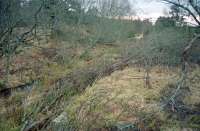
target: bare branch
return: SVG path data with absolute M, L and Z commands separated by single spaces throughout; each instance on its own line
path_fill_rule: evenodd
M 192 46 L 193 47 L 195 42 L 200 38 L 200 34 L 196 35 L 184 49 L 183 53 L 181 54 L 185 57 L 188 57 L 187 56 L 189 52 L 191 48 L 192 50 Z M 183 58 L 185 59 L 187 58 Z
M 195 6 L 193 2 L 190 0 L 189 1 L 189 2 L 191 6 L 196 12 L 200 17 L 200 12 L 197 6 Z
M 193 18 L 198 25 L 200 26 L 200 20 L 198 20 L 197 16 L 198 18 L 198 16 L 194 14 L 191 10 L 192 9 L 190 9 L 187 7 L 179 3 L 174 2 L 170 0 L 161 0 L 170 4 L 172 4 L 183 9 L 189 13 Z

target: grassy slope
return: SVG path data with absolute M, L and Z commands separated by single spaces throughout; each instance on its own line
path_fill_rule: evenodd
M 109 76 L 98 81 L 91 87 L 88 88 L 82 95 L 74 97 L 70 105 L 66 109 L 67 114 L 69 119 L 73 119 L 76 123 L 73 123 L 80 128 L 78 129 L 89 130 L 93 130 L 98 128 L 107 127 L 111 127 L 114 125 L 127 125 L 134 124 L 138 125 L 141 130 L 144 130 L 140 122 L 143 122 L 147 119 L 146 127 L 155 130 L 161 128 L 164 130 L 171 129 L 180 130 L 181 125 L 179 120 L 178 122 L 175 118 L 168 117 L 169 114 L 164 111 L 161 107 L 161 98 L 163 98 L 163 91 L 171 84 L 175 83 L 179 77 L 177 69 L 168 69 L 165 67 L 153 67 L 150 74 L 151 78 L 151 84 L 152 88 L 149 89 L 145 87 L 144 79 L 137 79 L 143 77 L 145 73 L 143 69 L 135 67 L 133 68 L 128 68 L 122 71 L 118 71 Z M 190 106 L 194 106 L 200 101 L 199 82 L 198 80 L 194 80 L 191 89 L 191 94 L 184 99 L 185 103 Z M 191 76 L 194 76 L 194 72 L 199 72 L 199 68 L 198 68 L 192 72 Z M 190 127 L 189 122 L 182 127 Z M 140 119 L 144 119 L 143 121 Z
M 151 76 L 153 80 L 151 80 L 151 84 L 152 88 L 151 89 L 145 88 L 145 83 L 143 78 L 145 73 L 142 68 L 128 68 L 122 71 L 118 71 L 114 73 L 110 76 L 102 79 L 98 81 L 91 87 L 87 89 L 83 95 L 75 97 L 71 104 L 66 110 L 70 117 L 74 117 L 78 121 L 78 125 L 80 125 L 80 129 L 84 128 L 85 130 L 89 128 L 91 129 L 96 128 L 100 128 L 104 126 L 111 126 L 117 124 L 121 124 L 126 123 L 124 124 L 133 123 L 131 124 L 137 123 L 142 115 L 151 115 L 152 113 L 159 112 L 160 107 L 159 106 L 160 93 L 163 88 L 165 88 L 172 79 L 177 78 L 177 74 L 169 70 L 163 71 L 164 67 L 163 69 L 156 67 L 151 70 Z
M 9 75 L 9 87 L 14 87 L 28 82 L 32 80 L 39 80 L 39 83 L 36 84 L 31 92 L 32 93 L 22 92 L 18 92 L 8 98 L 4 99 L 3 98 L 0 102 L 3 106 L 0 107 L 1 119 L 0 129 L 5 130 L 15 130 L 21 127 L 24 112 L 25 113 L 32 112 L 34 109 L 34 104 L 42 99 L 43 95 L 46 91 L 51 90 L 52 84 L 59 79 L 64 77 L 74 71 L 79 70 L 83 68 L 88 68 L 92 67 L 105 65 L 109 62 L 116 61 L 121 55 L 121 51 L 125 48 L 118 46 L 102 45 L 98 45 L 92 46 L 87 44 L 83 44 L 74 40 L 70 41 L 59 39 L 51 39 L 46 43 L 43 42 L 39 44 L 37 42 L 32 46 L 18 50 L 22 50 L 22 52 L 12 57 L 11 62 L 10 70 L 15 73 Z M 5 59 L 3 58 L 0 62 L 2 73 L 0 77 L 3 82 L 5 74 Z
M 138 51 L 143 56 L 141 52 L 144 48 L 144 52 L 149 49 L 149 45 L 153 44 L 150 38 L 155 37 L 155 32 L 144 39 L 139 41 L 133 38 L 138 33 L 140 34 L 142 29 L 138 29 L 139 31 L 132 30 L 132 28 L 138 27 L 129 23 L 123 28 L 123 23 L 115 22 L 116 25 L 112 25 L 113 30 L 110 31 L 110 25 L 106 25 L 106 30 L 101 32 L 95 31 L 96 27 L 81 27 L 77 28 L 71 27 L 63 27 L 61 32 L 59 32 L 57 38 L 51 39 L 48 43 L 34 44 L 36 46 L 40 46 L 43 48 L 33 47 L 23 49 L 23 52 L 13 57 L 12 62 L 11 70 L 18 71 L 11 75 L 10 76 L 10 86 L 14 86 L 37 79 L 40 80 L 31 93 L 17 93 L 8 99 L 1 102 L 4 106 L 0 107 L 2 118 L 1 119 L 0 129 L 9 130 L 15 130 L 21 127 L 22 124 L 23 114 L 34 110 L 33 105 L 42 99 L 42 95 L 48 90 L 53 86 L 51 86 L 57 79 L 61 78 L 74 71 L 84 68 L 96 67 L 105 65 L 110 62 L 118 60 L 121 56 L 129 54 L 136 55 L 137 58 L 140 58 Z M 152 89 L 148 89 L 144 88 L 144 80 L 131 78 L 136 76 L 143 77 L 144 73 L 143 69 L 135 68 L 127 68 L 126 70 L 113 73 L 110 77 L 103 78 L 91 87 L 86 90 L 82 95 L 78 95 L 72 98 L 70 106 L 66 107 L 66 111 L 75 125 L 80 125 L 80 128 L 87 130 L 88 127 L 95 128 L 100 128 L 106 126 L 111 126 L 117 123 L 133 123 L 143 117 L 155 111 L 157 112 L 159 109 L 158 103 L 161 96 L 160 92 L 172 81 L 167 79 L 173 75 L 177 76 L 177 72 L 174 72 L 163 67 L 164 68 L 153 67 L 151 75 L 156 78 L 152 82 Z M 199 99 L 198 80 L 195 80 L 191 89 L 193 95 L 191 95 L 185 100 L 187 104 L 193 106 L 198 103 Z M 5 61 L 1 60 L 0 65 L 2 70 L 4 70 Z M 159 113 L 158 120 L 165 121 L 166 119 L 162 117 L 162 113 Z M 153 128 L 157 126 L 155 120 L 153 124 L 151 125 Z M 198 75 L 199 70 L 195 70 L 193 73 Z M 72 34 L 78 37 L 71 37 Z M 166 35 L 165 31 L 162 35 Z M 3 78 L 4 73 L 0 77 Z M 42 115 L 38 117 L 44 117 L 42 113 Z M 126 33 L 121 33 L 128 30 Z M 170 41 L 164 42 L 164 44 L 169 42 Z M 156 80 L 161 77 L 161 80 Z M 120 31 L 119 29 L 115 27 L 120 27 Z M 100 25 L 94 25 L 98 27 Z M 107 39 L 108 37 L 113 39 Z M 103 22 L 107 23 L 108 21 Z

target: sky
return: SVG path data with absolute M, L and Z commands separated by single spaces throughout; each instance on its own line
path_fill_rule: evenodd
M 134 8 L 136 12 L 136 15 L 142 19 L 148 18 L 152 18 L 152 21 L 154 21 L 160 16 L 164 16 L 169 12 L 169 8 L 167 4 L 160 2 L 162 1 L 154 0 L 130 0 L 133 5 Z

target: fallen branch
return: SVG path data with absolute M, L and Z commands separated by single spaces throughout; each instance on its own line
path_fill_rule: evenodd
M 188 57 L 189 54 L 191 49 L 193 48 L 196 41 L 200 38 L 200 34 L 199 34 L 195 36 L 184 49 L 182 53 L 183 60 L 186 61 L 187 61 Z
M 40 130 L 44 128 L 45 127 L 41 125 L 47 125 L 58 115 L 63 112 L 63 108 L 62 110 L 61 106 L 57 112 L 58 107 L 55 106 L 55 105 L 60 103 L 65 95 L 64 96 L 65 91 L 61 89 L 64 89 L 67 85 L 68 84 L 73 90 L 75 87 L 78 92 L 82 92 L 84 90 L 89 86 L 90 86 L 97 80 L 103 77 L 108 76 L 115 71 L 120 70 L 122 70 L 129 65 L 129 64 L 132 59 L 133 58 L 129 57 L 121 60 L 112 64 L 108 65 L 105 67 L 99 70 L 95 69 L 97 68 L 90 69 L 85 71 L 84 69 L 82 73 L 79 72 L 81 71 L 76 71 L 70 74 L 64 78 L 59 79 L 55 84 L 54 83 L 55 88 L 52 88 L 52 90 L 47 93 L 44 97 L 45 98 L 50 94 L 51 94 L 53 89 L 54 94 L 56 92 L 60 92 L 59 96 L 55 98 L 55 99 L 51 104 L 47 105 L 43 104 L 45 105 L 40 106 L 40 108 L 37 113 L 43 113 L 53 111 L 57 111 L 53 113 L 50 113 L 54 115 L 47 116 L 44 120 L 33 122 L 31 125 L 31 123 L 25 127 L 25 130 L 23 131 L 31 131 L 35 129 Z M 80 77 L 85 78 L 82 83 L 78 80 L 76 79 Z M 25 119 L 30 119 L 34 113 L 32 113 Z M 53 109 L 56 108 L 55 110 Z M 25 120 L 28 121 L 30 120 Z
M 177 108 L 178 110 L 176 103 L 176 98 L 182 93 L 183 95 L 182 91 L 180 94 L 179 91 L 181 91 L 182 87 L 184 87 L 186 83 L 188 68 L 187 69 L 188 63 L 188 58 L 191 50 L 194 46 L 195 42 L 200 38 L 200 34 L 199 34 L 195 36 L 184 49 L 182 53 L 182 64 L 181 75 L 179 80 L 176 85 L 176 89 L 174 91 L 172 96 L 166 101 L 164 105 L 162 105 L 162 108 L 166 107 L 170 108 L 168 107 L 170 104 L 170 107 L 174 112 Z

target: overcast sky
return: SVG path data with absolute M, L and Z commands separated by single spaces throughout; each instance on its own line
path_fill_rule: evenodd
M 163 3 L 158 0 L 129 0 L 131 1 L 133 5 L 136 10 L 137 15 L 143 18 L 151 18 L 156 19 L 160 16 L 163 16 L 167 14 L 165 13 L 169 11 L 169 7 L 164 3 Z

